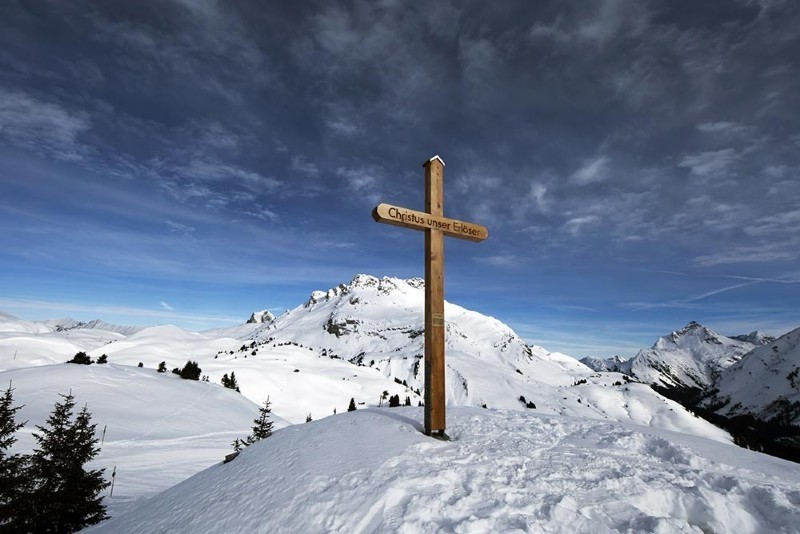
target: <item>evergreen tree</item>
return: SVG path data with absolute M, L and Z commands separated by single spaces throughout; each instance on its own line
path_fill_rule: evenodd
M 186 365 L 177 373 L 184 379 L 199 380 L 201 375 L 201 369 L 196 361 L 187 361 Z
M 240 391 L 238 385 L 238 383 L 235 376 L 235 372 L 232 372 L 229 378 L 226 372 L 221 379 L 222 385 L 226 388 L 233 389 L 238 392 Z
M 164 373 L 168 370 L 167 369 L 165 361 L 163 361 L 159 363 L 157 370 L 158 373 Z
M 305 422 L 307 423 L 312 421 L 312 418 L 310 413 L 309 413 L 306 418 Z
M 106 354 L 102 354 L 97 360 L 96 363 L 99 364 L 104 364 L 108 363 L 108 358 Z
M 400 401 L 399 394 L 397 394 L 390 397 L 389 398 L 389 407 L 399 407 L 400 405 Z
M 269 419 L 271 411 L 271 404 L 268 396 L 263 406 L 259 411 L 259 417 L 254 420 L 254 424 L 251 435 L 247 439 L 250 444 L 269 437 L 272 435 L 273 422 Z
M 25 496 L 27 492 L 27 478 L 23 475 L 27 462 L 27 457 L 17 454 L 11 455 L 7 451 L 16 441 L 15 432 L 26 423 L 15 423 L 15 414 L 22 406 L 13 407 L 13 389 L 10 384 L 8 388 L 0 399 L 0 531 L 7 531 L 12 532 L 25 530 L 20 523 L 20 514 L 25 508 Z
M 235 391 L 240 392 L 238 385 L 238 383 L 235 376 L 235 372 L 231 371 L 230 382 L 230 389 L 234 389 Z
M 244 439 L 236 438 L 232 444 L 235 452 L 239 452 L 243 448 L 263 439 L 270 437 L 272 435 L 273 423 L 270 419 L 271 409 L 271 404 L 268 396 L 263 406 L 259 411 L 259 417 L 253 420 L 254 424 L 252 428 L 252 433 Z
M 110 484 L 103 479 L 104 469 L 86 471 L 83 466 L 99 453 L 98 439 L 95 435 L 96 425 L 91 422 L 91 415 L 85 406 L 78 414 L 73 423 L 74 395 L 61 395 L 63 402 L 57 402 L 44 427 L 37 426 L 39 433 L 33 434 L 38 446 L 31 455 L 30 470 L 33 486 L 30 503 L 35 513 L 28 518 L 27 530 L 34 532 L 51 532 L 56 533 L 73 532 L 101 521 L 107 517 L 100 493 Z
M 355 411 L 357 408 L 355 403 L 354 398 L 351 398 L 347 411 L 349 412 L 351 411 Z
M 84 352 L 82 351 L 75 354 L 72 359 L 67 361 L 67 363 L 84 364 L 89 366 L 92 362 L 91 358 Z

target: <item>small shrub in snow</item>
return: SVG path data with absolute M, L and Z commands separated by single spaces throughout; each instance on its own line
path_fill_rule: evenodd
M 76 353 L 72 359 L 67 361 L 69 363 L 89 365 L 93 362 L 89 356 L 85 352 L 81 351 L 81 352 Z

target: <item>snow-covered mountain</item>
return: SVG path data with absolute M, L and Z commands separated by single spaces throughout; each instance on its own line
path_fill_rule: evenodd
M 581 359 L 580 362 L 586 365 L 595 371 L 604 372 L 620 372 L 620 367 L 626 360 L 618 355 L 603 359 L 601 358 L 588 356 Z
M 260 310 L 262 311 L 253 312 L 250 317 L 247 321 L 248 324 L 257 323 L 270 323 L 275 320 L 275 316 L 268 310 Z
M 418 405 L 423 387 L 423 335 L 424 282 L 420 279 L 406 280 L 359 275 L 350 282 L 325 291 L 314 291 L 305 303 L 267 323 L 247 323 L 236 327 L 195 333 L 172 326 L 149 327 L 127 336 L 96 329 L 78 328 L 21 334 L 0 332 L 0 369 L 61 363 L 83 350 L 95 359 L 105 353 L 111 363 L 156 368 L 162 360 L 169 369 L 183 366 L 188 360 L 197 361 L 204 375 L 218 384 L 223 375 L 235 372 L 241 392 L 257 405 L 270 395 L 275 413 L 293 423 L 345 411 L 351 397 L 361 406 L 379 405 L 384 391 Z M 448 404 L 519 410 L 535 409 L 540 413 L 569 415 L 645 424 L 730 442 L 730 436 L 641 384 L 628 384 L 620 374 L 595 372 L 571 357 L 527 344 L 508 327 L 497 320 L 446 302 L 446 383 Z
M 717 413 L 728 416 L 748 414 L 762 420 L 769 420 L 775 418 L 780 422 L 800 425 L 800 327 L 764 345 L 759 346 L 746 355 L 737 363 L 724 371 L 717 382 L 714 395 L 703 403 L 707 406 L 716 407 Z
M 755 346 L 763 345 L 774 342 L 776 338 L 758 331 L 753 331 L 748 334 L 737 335 L 735 336 L 731 336 L 732 339 L 749 343 Z
M 619 374 L 597 373 L 569 356 L 528 345 L 506 325 L 495 319 L 445 302 L 446 351 L 446 391 L 448 404 L 522 410 L 534 407 L 540 412 L 661 425 L 667 428 L 721 438 L 718 429 L 698 419 L 674 402 L 663 398 L 643 384 L 627 384 Z M 250 358 L 261 358 L 262 352 L 282 343 L 293 343 L 329 359 L 352 363 L 362 370 L 376 370 L 393 383 L 407 386 L 400 397 L 423 390 L 424 356 L 424 280 L 418 279 L 379 278 L 361 274 L 350 282 L 325 291 L 313 291 L 306 302 L 267 324 L 251 324 L 202 332 L 206 337 L 238 339 Z M 247 375 L 237 372 L 245 392 Z
M 620 363 L 618 369 L 641 382 L 668 388 L 682 388 L 703 389 L 710 387 L 718 378 L 724 370 L 733 365 L 754 348 L 752 343 L 724 336 L 693 321 L 684 328 L 662 337 L 649 349 L 642 349 L 630 360 Z
M 80 329 L 89 330 L 93 329 L 116 333 L 124 335 L 131 335 L 143 329 L 143 327 L 131 326 L 125 326 L 113 324 L 97 319 L 85 322 L 76 320 L 71 318 L 64 318 L 60 319 L 51 319 L 38 322 L 52 329 L 57 332 Z

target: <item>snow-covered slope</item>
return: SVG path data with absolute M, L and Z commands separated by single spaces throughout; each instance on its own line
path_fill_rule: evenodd
M 800 425 L 800 327 L 765 345 L 756 348 L 737 363 L 723 372 L 717 385 L 715 395 L 705 403 L 710 406 L 726 403 L 716 411 L 721 414 L 731 416 L 749 414 L 761 419 L 766 420 L 777 417 L 782 421 Z
M 693 321 L 684 328 L 662 337 L 650 348 L 640 350 L 635 357 L 619 365 L 619 370 L 634 377 L 642 382 L 669 388 L 706 388 L 713 384 L 724 370 L 737 362 L 755 346 L 751 343 L 726 337 Z
M 800 465 L 723 444 L 681 434 L 586 419 L 537 415 L 527 412 L 456 408 L 451 411 L 449 432 L 453 440 L 445 443 L 420 434 L 421 408 L 398 408 L 359 411 L 280 430 L 268 439 L 249 447 L 234 462 L 209 468 L 124 515 L 92 528 L 90 532 L 152 533 L 285 532 L 539 532 L 572 533 L 641 532 L 796 532 L 800 521 Z
M 0 372 L 0 381 L 4 389 L 12 383 L 15 405 L 23 407 L 17 415 L 17 422 L 28 421 L 19 434 L 15 450 L 30 451 L 34 445 L 33 433 L 36 425 L 43 425 L 60 394 L 73 393 L 78 406 L 87 405 L 97 426 L 98 438 L 105 429 L 104 444 L 93 465 L 107 469 L 106 476 L 110 477 L 112 469 L 116 466 L 114 497 L 110 502 L 111 514 L 116 513 L 132 500 L 152 495 L 175 484 L 202 469 L 218 462 L 231 451 L 231 441 L 249 434 L 254 419 L 258 414 L 258 407 L 242 395 L 214 384 L 181 379 L 170 373 L 160 374 L 152 369 L 113 365 L 95 365 L 57 364 Z M 276 416 L 273 420 L 276 427 L 287 426 L 287 422 Z
M 0 314 L 0 371 L 8 369 L 62 363 L 73 357 L 78 351 L 88 351 L 111 342 L 124 339 L 125 334 L 94 328 L 58 329 L 43 322 L 23 321 L 7 314 Z

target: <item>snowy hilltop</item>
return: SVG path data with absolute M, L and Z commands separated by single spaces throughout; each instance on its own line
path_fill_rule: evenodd
M 800 466 L 735 447 L 682 434 L 580 418 L 538 415 L 528 412 L 457 408 L 451 410 L 448 443 L 421 434 L 421 408 L 366 409 L 280 430 L 271 437 L 248 448 L 232 463 L 218 464 L 161 493 L 130 512 L 93 528 L 87 532 L 172 533 L 267 532 L 549 532 L 564 533 L 633 532 L 729 532 L 733 533 L 794 532 L 800 523 Z

